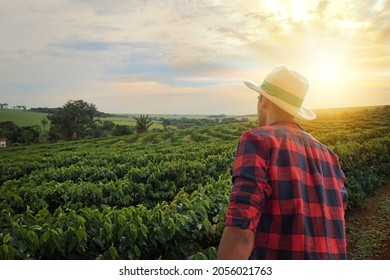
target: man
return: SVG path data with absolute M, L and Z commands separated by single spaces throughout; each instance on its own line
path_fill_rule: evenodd
M 258 106 L 258 115 L 259 127 L 243 133 L 239 142 L 233 169 L 233 187 L 226 217 L 225 227 L 218 250 L 217 259 L 346 259 L 346 242 L 344 212 L 347 204 L 347 194 L 344 185 L 344 174 L 340 167 L 338 158 L 331 150 L 305 131 L 297 124 L 296 120 L 312 120 L 316 118 L 316 114 L 302 107 L 309 86 L 305 77 L 281 64 L 270 72 L 261 85 L 248 81 L 244 82 L 249 88 L 259 93 Z

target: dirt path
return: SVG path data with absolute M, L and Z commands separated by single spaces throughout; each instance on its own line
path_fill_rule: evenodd
M 346 213 L 346 220 L 348 244 L 348 249 L 347 251 L 349 259 L 363 259 L 386 260 L 390 260 L 390 182 L 380 188 L 375 196 L 367 198 L 367 200 L 362 209 L 355 209 Z

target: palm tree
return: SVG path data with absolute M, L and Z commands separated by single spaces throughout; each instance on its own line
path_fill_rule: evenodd
M 136 121 L 136 125 L 137 133 L 146 133 L 148 129 L 153 123 L 149 117 L 148 115 L 141 115 L 138 117 L 133 117 Z

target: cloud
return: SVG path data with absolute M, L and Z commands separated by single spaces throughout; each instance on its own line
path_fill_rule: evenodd
M 380 85 L 371 82 L 379 75 L 389 76 L 389 62 L 390 1 L 266 1 L 250 0 L 243 2 L 232 0 L 221 1 L 209 0 L 192 1 L 188 0 L 146 1 L 126 0 L 57 0 L 49 1 L 38 0 L 26 4 L 16 1 L 7 1 L 0 10 L 0 32 L 3 36 L 0 51 L 0 94 L 9 100 L 17 93 L 20 98 L 25 91 L 27 101 L 50 100 L 51 104 L 57 99 L 58 107 L 69 98 L 86 98 L 90 102 L 95 102 L 105 110 L 112 112 L 128 103 L 133 104 L 131 110 L 149 110 L 163 107 L 165 112 L 169 110 L 212 110 L 212 103 L 235 112 L 244 111 L 251 103 L 250 97 L 238 97 L 233 91 L 242 91 L 242 79 L 261 81 L 271 68 L 281 63 L 293 66 L 308 74 L 314 82 L 320 81 L 322 69 L 339 68 L 341 73 L 348 73 L 348 82 L 353 83 L 366 76 L 369 85 L 376 90 Z M 111 97 L 120 100 L 114 108 L 109 101 Z M 163 102 L 175 103 L 176 98 L 180 107 Z M 323 99 L 311 101 L 320 105 Z M 388 88 L 385 81 L 379 88 Z M 229 106 L 228 101 L 240 107 Z M 221 96 L 230 98 L 220 100 Z M 338 86 L 337 90 L 346 90 Z
M 111 43 L 103 42 L 79 42 L 81 43 L 76 43 L 64 44 L 60 45 L 60 47 L 67 48 L 80 51 L 105 51 L 109 50 L 112 45 Z
M 316 12 L 321 16 L 323 16 L 324 13 L 327 7 L 330 3 L 329 1 L 323 0 L 321 1 L 319 1 Z
M 108 95 L 101 94 L 96 100 L 96 104 L 98 108 L 110 112 L 110 108 L 114 107 L 116 112 L 150 113 L 171 114 L 169 113 L 184 114 L 210 114 L 214 112 L 236 114 L 243 114 L 248 111 L 245 104 L 246 101 L 253 101 L 253 106 L 248 110 L 252 113 L 256 112 L 255 102 L 256 96 L 250 93 L 246 92 L 243 85 L 223 86 L 214 87 L 216 86 L 203 87 L 201 91 L 196 88 L 189 86 L 173 86 L 153 81 L 131 81 L 127 82 L 116 82 L 109 85 L 112 93 Z M 237 96 L 241 98 L 236 100 Z
M 148 6 L 153 5 L 155 1 L 151 0 L 145 0 L 141 1 L 133 0 L 85 0 L 81 1 L 77 0 L 69 0 L 67 6 L 72 8 L 76 7 L 77 8 L 89 9 L 94 11 L 97 15 L 114 14 L 127 14 L 131 12 L 139 12 L 145 10 Z

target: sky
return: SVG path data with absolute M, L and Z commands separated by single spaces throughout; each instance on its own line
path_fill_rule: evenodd
M 17 105 L 32 107 L 60 107 L 70 100 L 82 100 L 95 104 L 98 110 L 109 113 L 152 114 L 214 114 L 243 115 L 256 113 L 257 94 L 245 86 L 241 81 L 250 79 L 260 84 L 269 72 L 278 65 L 283 64 L 305 76 L 309 81 L 310 87 L 303 105 L 307 109 L 385 105 L 390 105 L 390 0 L 345 1 L 291 0 L 195 0 L 52 0 L 16 1 L 0 0 L 0 103 L 6 103 L 11 107 Z

